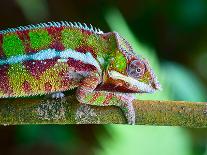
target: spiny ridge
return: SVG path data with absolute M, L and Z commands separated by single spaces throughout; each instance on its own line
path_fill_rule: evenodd
M 5 30 L 1 30 L 0 33 L 1 34 L 3 34 L 19 31 L 29 30 L 39 28 L 58 27 L 68 27 L 77 28 L 90 31 L 97 34 L 103 34 L 103 30 L 102 32 L 99 28 L 93 27 L 90 23 L 89 27 L 86 23 L 81 24 L 80 22 L 74 22 L 63 21 L 59 22 L 54 22 L 40 23 L 35 25 L 33 24 L 25 26 L 20 26 L 16 28 L 9 28 Z

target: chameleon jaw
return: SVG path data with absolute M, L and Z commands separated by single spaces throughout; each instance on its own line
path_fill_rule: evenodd
M 139 92 L 142 93 L 142 92 L 145 93 L 153 93 L 157 90 L 155 89 L 149 85 L 148 85 L 144 83 L 134 79 L 130 77 L 125 76 L 122 74 L 116 71 L 112 70 L 113 71 L 109 71 L 108 73 L 111 78 L 117 80 L 122 80 L 126 82 L 130 85 L 131 88 L 135 88 L 137 91 L 138 94 Z

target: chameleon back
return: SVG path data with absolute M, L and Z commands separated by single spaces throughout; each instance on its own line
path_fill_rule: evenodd
M 101 70 L 102 66 L 97 59 L 106 57 L 108 55 L 107 51 L 113 51 L 114 45 L 109 46 L 108 41 L 112 38 L 102 35 L 103 32 L 92 27 L 82 26 L 81 24 L 64 22 L 58 23 L 53 22 L 45 24 L 32 25 L 24 27 L 19 27 L 15 29 L 9 29 L 5 31 L 0 31 L 0 97 L 10 97 L 27 96 L 39 94 L 45 94 L 58 91 L 64 91 L 78 86 L 81 79 L 90 72 L 96 70 Z M 106 50 L 106 54 L 102 52 Z

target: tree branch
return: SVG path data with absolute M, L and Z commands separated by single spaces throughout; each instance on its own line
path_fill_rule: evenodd
M 80 105 L 74 96 L 70 96 L 63 100 L 56 100 L 35 98 L 31 99 L 27 98 L 9 99 L 0 99 L 0 124 L 6 125 L 27 124 L 120 124 L 127 123 L 122 112 L 119 108 L 114 106 L 100 107 L 96 106 Z M 207 127 L 207 102 L 196 102 L 174 101 L 146 101 L 135 100 L 133 103 L 135 108 L 136 114 L 136 124 L 149 125 L 162 125 L 190 127 L 194 128 L 201 127 Z

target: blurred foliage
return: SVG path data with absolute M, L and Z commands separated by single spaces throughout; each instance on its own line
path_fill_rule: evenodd
M 25 16 L 28 21 L 32 23 L 32 22 L 36 22 L 46 20 L 49 15 L 47 1 L 45 0 L 16 0 L 17 3 L 21 9 Z
M 121 0 L 117 1 L 103 0 L 92 1 L 44 0 L 0 0 L 0 29 L 33 23 L 48 21 L 57 21 L 64 20 L 86 22 L 99 27 L 105 31 L 117 31 L 126 38 L 132 45 L 137 53 L 148 59 L 158 77 L 164 90 L 155 94 L 138 95 L 136 96 L 141 99 L 178 100 L 207 101 L 207 46 L 206 42 L 207 38 L 207 0 L 181 0 L 157 1 L 155 0 L 143 1 L 132 0 L 128 1 Z M 201 130 L 195 129 L 190 130 L 176 127 L 120 126 L 116 125 L 100 126 L 30 126 L 4 127 L 0 127 L 1 141 L 1 154 L 104 154 L 160 154 L 205 155 L 207 151 L 206 144 L 206 129 Z
M 165 79 L 167 82 L 165 86 L 170 88 L 171 95 L 170 98 L 176 100 L 196 101 L 204 102 L 207 100 L 207 96 L 205 94 L 205 89 L 204 85 L 194 73 L 181 65 L 175 63 L 169 62 L 166 63 L 163 63 L 163 70 L 165 73 Z
M 191 147 L 191 143 L 190 138 L 187 132 L 183 129 L 176 127 L 164 127 L 142 126 L 138 126 L 134 127 L 122 126 L 113 125 L 111 126 L 107 126 L 107 130 L 112 134 L 112 137 L 110 141 L 108 140 L 101 140 L 100 143 L 104 146 L 105 150 L 97 150 L 97 154 L 102 155 L 113 155 L 115 154 L 124 155 L 128 154 L 133 155 L 139 154 L 144 155 L 156 155 L 154 154 L 163 155 L 190 155 L 192 150 L 190 149 Z

